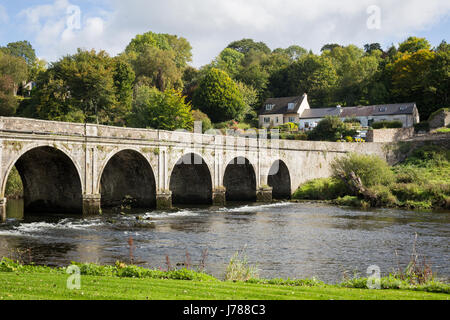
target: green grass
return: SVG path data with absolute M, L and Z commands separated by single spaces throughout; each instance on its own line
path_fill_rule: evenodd
M 81 276 L 81 290 L 70 290 L 66 288 L 68 275 L 61 274 L 37 273 L 0 273 L 0 300 L 138 300 L 446 300 L 450 298 L 449 294 L 420 292 L 409 290 L 376 290 L 345 288 L 334 286 L 302 287 L 280 286 L 281 285 L 223 282 L 219 281 L 209 282 L 139 278 L 123 278 L 100 276 Z

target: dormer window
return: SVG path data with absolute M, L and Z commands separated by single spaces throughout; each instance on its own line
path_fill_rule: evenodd
M 294 110 L 295 107 L 295 103 L 289 103 L 288 106 L 288 110 Z
M 275 105 L 273 104 L 267 104 L 266 107 L 266 111 L 272 111 Z
M 407 107 L 405 106 L 401 106 L 400 109 L 400 111 L 406 111 Z
M 379 110 L 381 112 L 386 112 L 387 111 L 387 107 L 380 107 Z

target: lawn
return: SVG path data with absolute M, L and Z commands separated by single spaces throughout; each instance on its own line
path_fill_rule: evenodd
M 66 288 L 66 282 L 68 278 L 67 274 L 32 273 L 0 273 L 0 300 L 138 300 L 381 300 L 448 300 L 450 295 L 442 293 L 431 293 L 408 290 L 374 290 L 341 288 L 330 285 L 313 287 L 297 286 L 284 286 L 216 281 L 196 281 L 176 280 L 123 278 L 102 276 L 81 276 L 81 290 L 70 290 Z

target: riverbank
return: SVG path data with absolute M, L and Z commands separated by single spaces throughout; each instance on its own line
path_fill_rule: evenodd
M 408 156 L 402 163 L 389 168 L 386 163 L 369 156 L 357 155 L 351 155 L 346 158 L 335 162 L 333 168 L 334 176 L 330 178 L 325 178 L 309 181 L 298 188 L 293 196 L 293 200 L 315 200 L 328 201 L 333 204 L 341 206 L 349 206 L 362 208 L 379 207 L 430 210 L 450 210 L 450 151 L 444 147 L 431 144 L 411 151 Z
M 425 286 L 406 289 L 396 289 L 374 290 L 363 288 L 348 288 L 350 282 L 338 285 L 328 285 L 316 280 L 255 280 L 244 282 L 220 281 L 208 275 L 188 270 L 179 270 L 166 272 L 158 270 L 149 270 L 133 266 L 122 266 L 118 269 L 123 273 L 113 273 L 118 267 L 114 266 L 79 265 L 81 270 L 80 289 L 69 290 L 67 284 L 69 276 L 63 268 L 53 268 L 34 266 L 23 266 L 2 260 L 0 271 L 0 300 L 230 300 L 387 300 L 446 300 L 450 298 L 448 285 L 436 283 Z M 352 280 L 353 285 L 368 281 L 362 278 L 360 282 Z M 382 287 L 386 284 L 386 280 L 382 280 Z M 429 292 L 423 290 L 439 291 Z

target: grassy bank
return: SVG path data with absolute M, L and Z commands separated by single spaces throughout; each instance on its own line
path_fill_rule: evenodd
M 367 279 L 353 279 L 337 285 L 329 285 L 317 280 L 250 279 L 246 281 L 221 281 L 204 273 L 185 269 L 168 271 L 152 270 L 118 263 L 114 266 L 102 266 L 91 264 L 76 264 L 80 268 L 81 278 L 81 288 L 77 290 L 67 290 L 68 275 L 65 268 L 53 268 L 38 266 L 27 266 L 4 259 L 0 263 L 0 300 L 31 299 L 84 299 L 91 300 L 95 299 L 184 300 L 284 300 L 290 299 L 303 300 L 360 300 L 364 299 L 403 300 L 415 299 L 424 300 L 449 300 L 450 286 L 439 282 L 430 282 L 425 285 L 410 286 L 407 282 L 391 278 L 382 278 L 381 283 L 382 290 L 367 290 Z
M 336 161 L 334 168 L 334 176 L 330 178 L 312 180 L 300 186 L 294 194 L 293 198 L 297 200 L 329 200 L 338 205 L 361 207 L 397 207 L 411 209 L 450 209 L 450 151 L 442 147 L 430 145 L 414 150 L 405 161 L 393 167 L 389 168 L 386 163 L 374 157 L 359 155 L 352 155 L 342 160 Z M 348 172 L 353 172 L 360 181 L 365 194 L 355 191 L 354 181 L 348 177 Z M 368 199 L 368 195 L 372 195 L 372 199 Z

